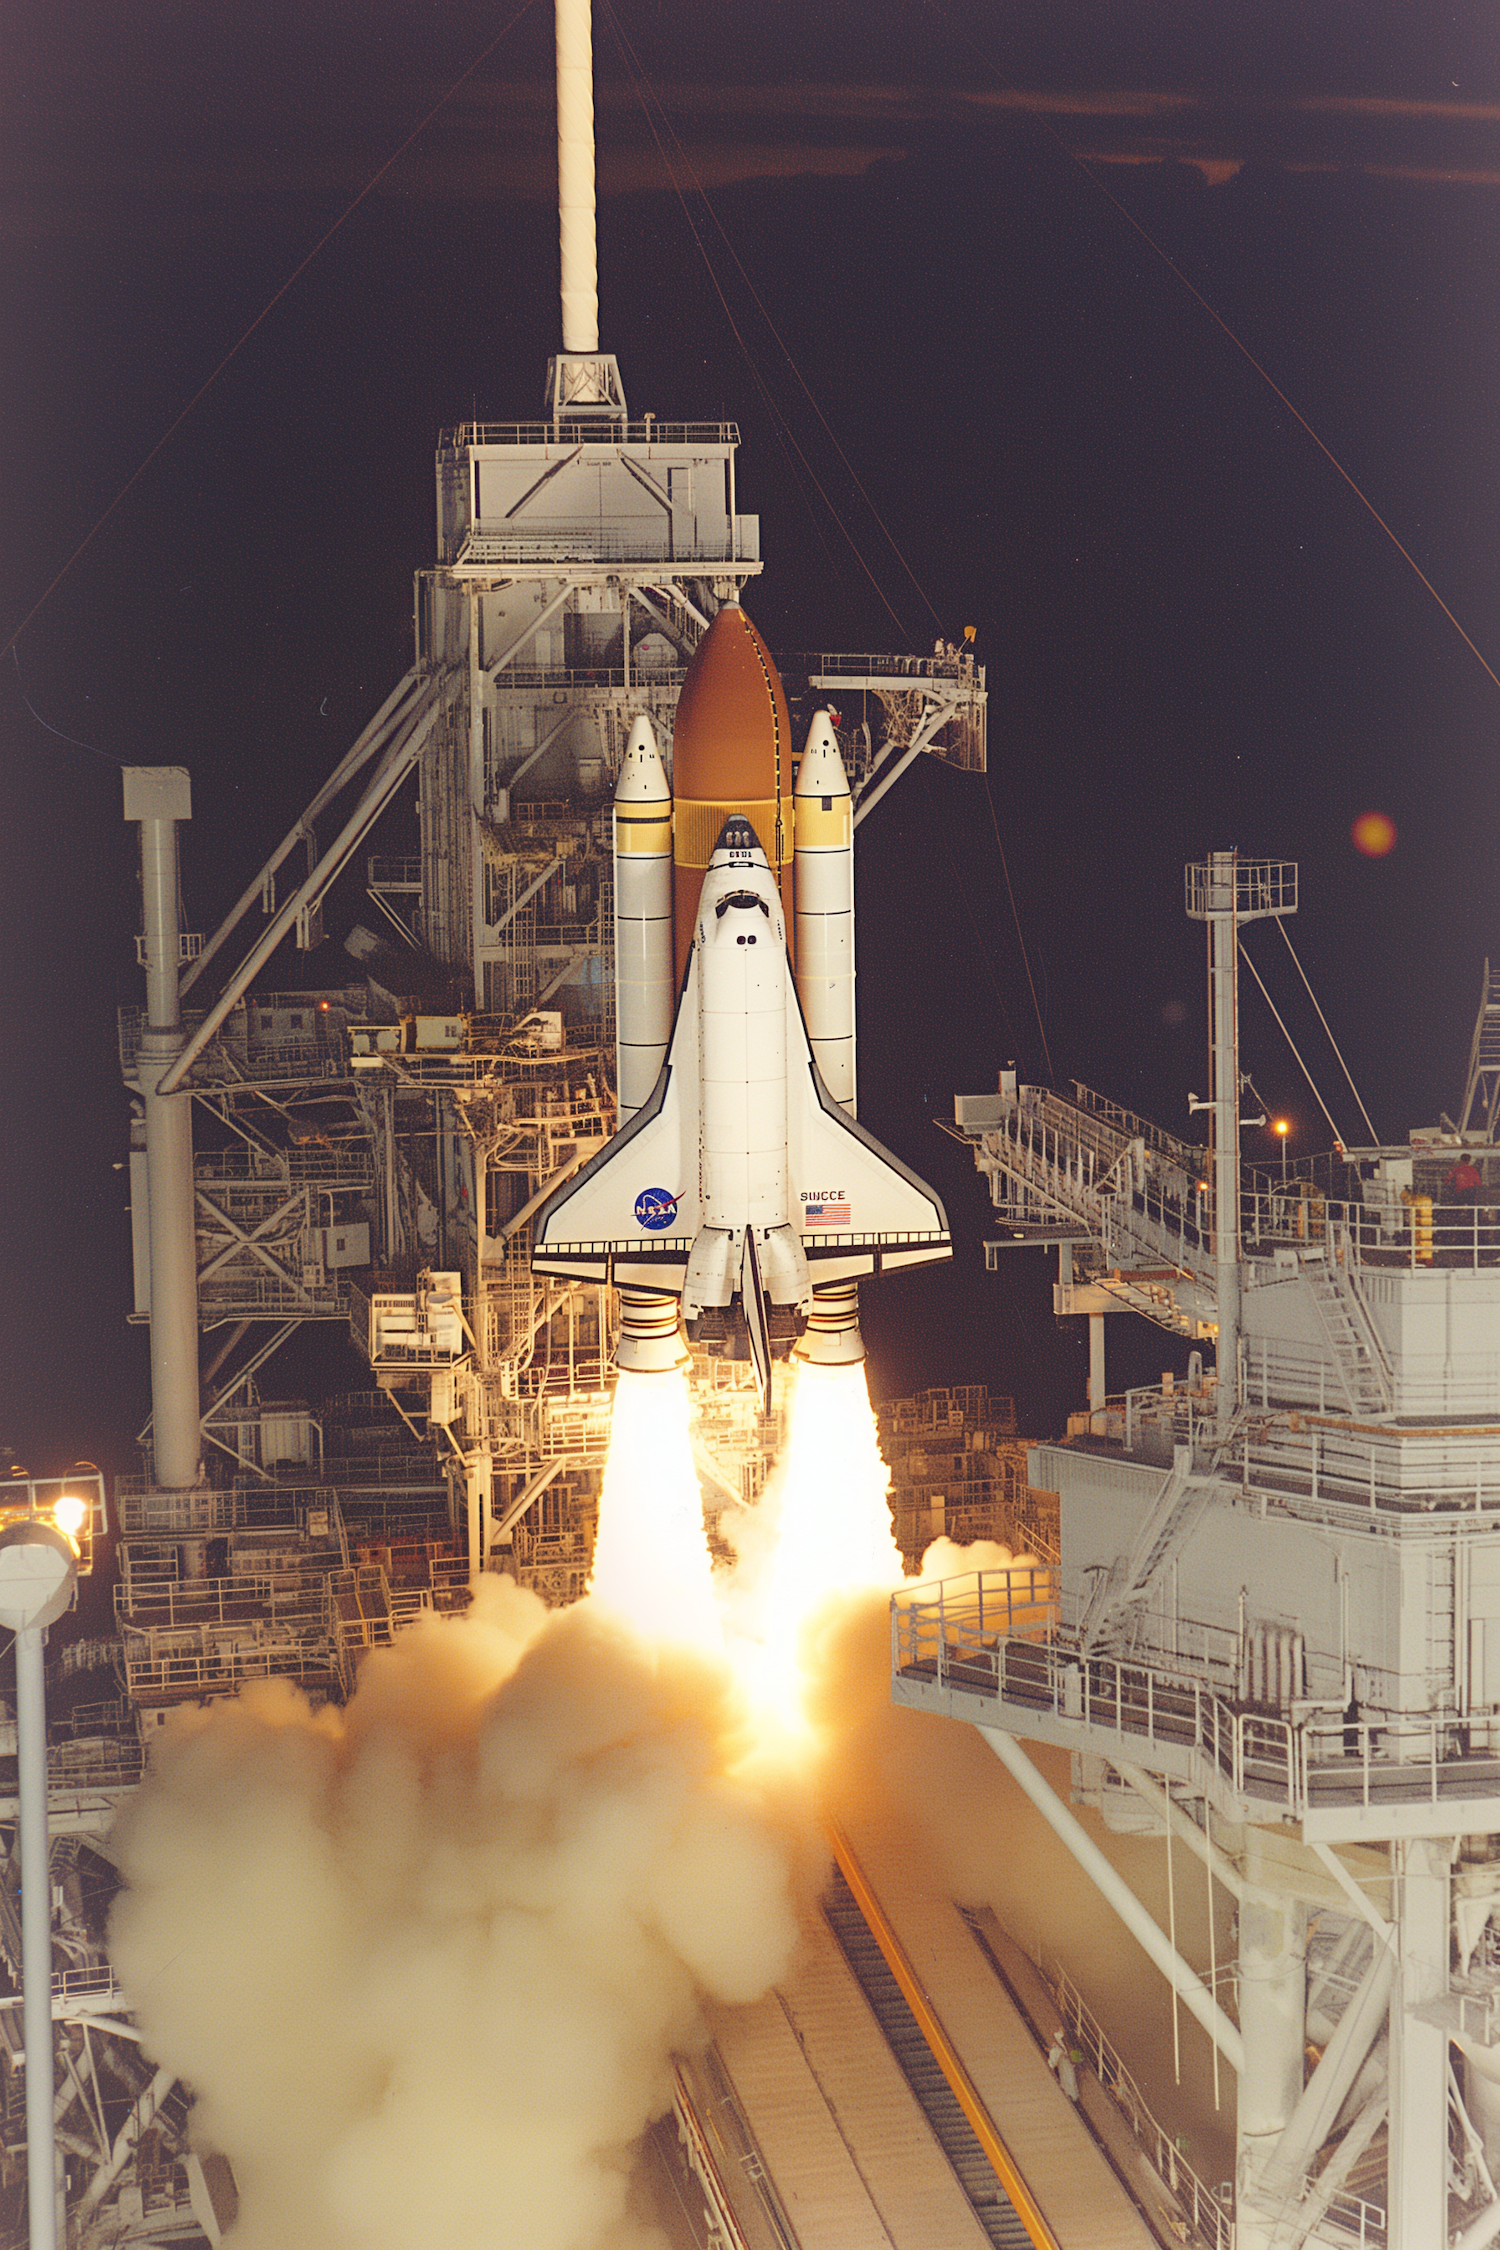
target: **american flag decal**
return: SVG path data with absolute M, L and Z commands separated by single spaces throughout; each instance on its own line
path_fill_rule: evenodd
M 851 1208 L 848 1199 L 825 1199 L 804 1203 L 802 1213 L 804 1225 L 809 1229 L 818 1228 L 848 1227 L 851 1222 Z

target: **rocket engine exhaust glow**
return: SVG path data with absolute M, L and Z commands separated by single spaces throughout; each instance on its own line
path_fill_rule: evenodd
M 148 1778 L 120 1819 L 114 1847 L 127 1884 L 113 1915 L 111 1949 L 151 2053 L 197 2089 L 200 2142 L 229 2156 L 242 2192 L 236 2250 L 409 2250 L 417 2241 L 464 2241 L 479 2250 L 646 2250 L 626 2204 L 633 2143 L 671 2103 L 671 2058 L 703 2037 L 701 2005 L 754 2000 L 781 1979 L 797 1941 L 797 1899 L 821 1865 L 813 1808 L 844 1720 L 806 1718 L 844 1619 L 902 1579 L 862 1364 L 798 1366 L 785 1455 L 765 1499 L 731 1526 L 739 1565 L 714 1579 L 689 1436 L 689 1389 L 680 1371 L 619 1378 L 590 1599 L 551 1616 L 509 1580 L 486 1577 L 466 1618 L 427 1618 L 367 1658 L 348 1708 L 316 1710 L 287 1682 L 255 1682 L 237 1698 L 178 1714 L 159 1739 Z
M 644 1375 L 621 1371 L 614 1399 L 609 1450 L 601 1496 L 590 1595 L 646 1639 L 709 1651 L 722 1650 L 723 1638 L 705 1530 L 702 1497 L 690 1441 L 690 1401 L 686 1375 L 680 1370 Z

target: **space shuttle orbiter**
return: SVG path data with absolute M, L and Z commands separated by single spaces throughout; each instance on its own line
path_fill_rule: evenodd
M 617 997 L 622 1131 L 544 1204 L 536 1222 L 532 1263 L 538 1271 L 614 1283 L 622 1295 L 621 1367 L 650 1372 L 682 1363 L 678 1308 L 690 1339 L 751 1356 L 764 1395 L 772 1364 L 801 1334 L 800 1355 L 824 1363 L 860 1359 L 856 1280 L 951 1255 L 947 1218 L 938 1196 L 861 1128 L 826 1081 L 822 1062 L 849 1104 L 854 1090 L 852 807 L 836 737 L 825 713 L 815 719 L 793 795 L 784 698 L 759 636 L 732 604 L 716 616 L 689 671 L 678 712 L 675 805 L 647 722 L 638 720 L 616 790 L 615 839 Z M 796 883 L 794 971 L 783 895 Z M 712 849 L 705 850 L 705 817 L 718 823 Z

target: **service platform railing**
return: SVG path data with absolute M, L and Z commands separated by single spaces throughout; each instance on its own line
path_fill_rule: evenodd
M 1286 1819 L 1355 1807 L 1378 1814 L 1421 1805 L 1459 1807 L 1500 1798 L 1500 1716 L 1464 1719 L 1452 1712 L 1406 1712 L 1295 1704 L 1285 1714 L 1250 1706 L 1191 1670 L 1083 1649 L 1076 1620 L 1063 1617 L 1055 1571 L 1017 1568 L 905 1588 L 891 1600 L 892 1663 L 896 1680 L 944 1698 L 987 1699 L 1023 1733 L 1028 1721 L 1047 1720 L 1051 1739 L 1095 1737 L 1150 1748 L 1162 1769 L 1184 1773 L 1224 1795 L 1277 1809 Z
M 697 422 L 662 420 L 655 417 L 625 421 L 606 416 L 571 418 L 566 412 L 556 421 L 480 423 L 475 420 L 442 430 L 439 450 L 458 454 L 470 447 L 540 446 L 549 453 L 574 450 L 580 445 L 598 448 L 625 445 L 632 447 L 739 446 L 739 428 L 733 421 Z

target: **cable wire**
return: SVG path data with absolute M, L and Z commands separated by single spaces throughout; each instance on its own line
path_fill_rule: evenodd
M 985 943 L 978 919 L 968 897 L 948 835 L 945 829 L 941 831 L 943 844 L 958 893 L 974 934 L 976 945 L 994 991 L 997 1004 L 1012 1042 L 1018 1046 L 1017 1034 L 1009 1016 L 1001 986 Z
M 1070 148 L 1050 119 L 1040 115 L 1035 119 L 1068 160 L 1108 202 L 1176 278 L 1284 406 L 1383 531 L 1494 684 L 1500 688 L 1500 677 L 1375 505 L 1307 419 L 1232 328 L 1140 221 L 1079 154 Z M 997 84 L 1000 78 L 986 52 L 953 24 L 940 0 L 926 0 L 929 7 L 943 19 L 958 40 Z
M 1045 120 L 1041 121 L 1058 145 L 1165 265 L 1234 346 L 1301 427 L 1389 539 L 1498 689 L 1500 677 L 1376 506 L 1298 408 L 1222 316 L 1107 185 L 1090 168 L 1085 160 L 1068 149 L 1054 128 Z
M 689 207 L 688 200 L 657 127 L 651 105 L 654 101 L 689 173 L 694 171 L 658 98 L 637 59 L 610 0 L 602 1 L 659 155 L 727 321 L 752 378 L 774 422 L 784 431 L 828 512 L 844 536 L 874 592 L 904 639 L 910 637 L 907 629 L 777 405 L 733 313 L 713 261 Z M 693 172 L 694 183 L 707 208 L 712 212 Z
M 73 737 L 43 718 L 27 696 L 21 679 L 18 650 L 14 638 L 9 647 L 21 702 L 36 724 L 61 741 L 90 753 L 112 766 L 123 766 L 128 762 L 124 757 Z
M 10 652 L 93 541 L 178 430 L 276 306 L 381 181 L 534 4 L 534 0 L 521 0 L 520 6 L 380 167 L 259 311 L 140 462 L 69 555 L 33 605 L 0 648 L 0 658 Z
M 1239 946 L 1239 957 L 1249 969 L 1286 1041 L 1327 1121 L 1337 1143 L 1342 1147 L 1343 1139 L 1312 1076 L 1311 1072 L 1275 1005 L 1256 966 L 1241 942 Z
M 1374 1144 L 1381 1145 L 1380 1137 L 1375 1128 L 1308 978 L 1291 942 L 1284 916 L 1273 916 L 1281 930 L 1289 952 L 1306 989 L 1351 1091 Z
M 646 74 L 610 0 L 602 0 L 657 149 L 736 340 L 768 409 L 787 435 L 822 498 L 899 631 L 906 630 L 860 548 L 791 433 L 755 363 L 733 314 L 656 126 L 650 105 L 654 103 L 696 192 L 770 332 L 856 488 L 934 621 L 941 625 L 941 617 L 854 468 L 749 275 L 704 188 L 665 107 Z M 1019 913 L 986 774 L 985 795 L 1050 1081 L 1055 1073 Z M 981 943 L 981 953 L 998 996 L 1000 987 Z M 1007 1016 L 1007 1029 L 1016 1036 Z
M 987 766 L 983 776 L 985 800 L 988 808 L 1020 950 L 1038 1026 L 1049 1082 L 1055 1081 L 1055 1073 L 1043 1017 L 1024 937 L 1022 925 L 1008 868 L 1008 863 L 989 786 L 989 776 Z
M 861 498 L 935 624 L 942 628 L 943 620 L 850 459 L 742 261 L 705 188 L 660 96 L 656 92 L 632 47 L 628 55 L 641 80 L 648 87 L 697 194 L 720 237 L 759 313 Z M 630 45 L 611 8 L 611 22 L 623 50 Z

